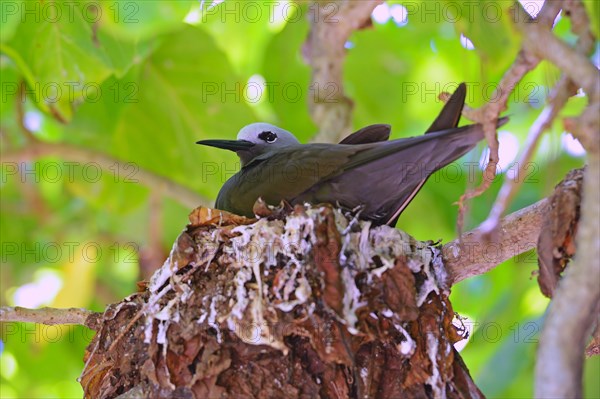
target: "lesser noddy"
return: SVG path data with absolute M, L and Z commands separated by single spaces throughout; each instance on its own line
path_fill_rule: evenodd
M 389 141 L 390 125 L 373 125 L 363 128 L 347 137 L 338 144 L 301 144 L 292 133 L 267 123 L 254 123 L 241 128 L 236 140 L 200 140 L 199 144 L 235 151 L 241 160 L 241 170 L 225 182 L 217 197 L 216 208 L 252 218 L 254 204 L 260 196 L 267 204 L 278 205 L 282 199 L 292 204 L 309 202 L 313 204 L 324 203 L 336 204 L 348 209 L 361 209 L 360 217 L 379 225 L 385 224 L 394 225 L 398 217 L 432 173 L 459 158 L 475 146 L 484 137 L 482 128 L 479 124 L 457 127 L 465 100 L 466 88 L 462 83 L 446 104 L 425 135 Z M 498 120 L 498 125 L 506 124 L 507 118 Z

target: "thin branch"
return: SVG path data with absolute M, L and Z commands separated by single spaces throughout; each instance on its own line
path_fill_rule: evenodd
M 131 162 L 124 163 L 107 155 L 66 143 L 51 143 L 39 141 L 24 123 L 25 86 L 22 82 L 16 104 L 17 112 L 17 123 L 27 142 L 26 146 L 22 149 L 0 153 L 0 157 L 3 163 L 15 163 L 27 161 L 47 156 L 55 156 L 70 161 L 85 164 L 95 163 L 103 170 L 113 173 L 121 171 L 132 170 L 135 174 L 123 180 L 126 182 L 135 183 L 140 182 L 153 190 L 162 193 L 189 208 L 194 210 L 198 205 L 207 206 L 210 202 L 193 191 L 166 178 L 143 169 Z
M 522 22 L 523 17 L 520 15 L 526 12 L 520 7 L 515 7 L 517 24 L 517 28 L 523 32 L 524 36 L 524 46 L 530 52 L 541 58 L 548 60 L 554 64 L 580 87 L 582 88 L 589 97 L 591 102 L 597 101 L 600 96 L 600 88 L 598 80 L 599 73 L 597 68 L 588 60 L 587 56 L 576 49 L 571 47 L 553 34 L 552 32 L 539 24 Z
M 524 179 L 521 179 L 525 174 L 530 161 L 534 154 L 538 142 L 544 131 L 551 127 L 552 123 L 571 95 L 575 93 L 576 89 L 572 84 L 571 80 L 563 76 L 551 94 L 549 103 L 540 114 L 532 126 L 527 137 L 523 152 L 517 162 L 517 170 L 513 178 L 507 175 L 505 180 L 500 190 L 488 217 L 480 226 L 482 232 L 488 235 L 493 235 L 497 229 L 501 218 L 512 199 L 519 189 Z
M 518 170 L 516 176 L 521 176 L 533 155 L 540 137 L 552 124 L 555 118 L 571 96 L 575 93 L 577 88 L 574 84 L 572 79 L 563 74 L 563 76 L 550 95 L 549 104 L 539 116 L 530 130 L 525 148 L 517 164 Z M 482 230 L 488 234 L 493 235 L 503 214 L 519 188 L 521 181 L 507 178 L 502 187 L 487 219 L 481 225 Z M 586 55 L 593 49 L 594 41 L 589 31 L 581 27 L 590 25 L 581 3 L 570 0 L 563 3 L 565 12 L 573 17 L 574 31 L 580 35 L 575 48 L 576 52 Z M 545 46 L 539 46 L 539 41 L 533 41 L 529 35 L 529 30 L 534 29 L 540 34 L 553 38 L 556 46 L 568 47 L 553 35 L 547 27 L 543 25 L 527 22 L 528 18 L 521 7 L 516 7 L 514 11 L 518 29 L 525 31 L 523 47 L 530 53 L 540 53 L 536 48 Z M 547 54 L 553 51 L 543 51 L 541 55 L 545 59 Z M 563 2 L 554 2 L 554 7 L 559 6 Z M 550 13 L 546 13 L 545 16 L 551 16 L 555 9 Z M 535 24 L 535 28 L 530 27 Z
M 549 128 L 570 97 L 576 93 L 577 89 L 572 80 L 564 74 L 550 95 L 549 104 L 539 116 L 530 130 L 524 152 L 518 162 L 518 171 L 517 176 L 522 176 L 531 158 L 543 132 Z M 593 49 L 594 41 L 590 31 L 582 28 L 589 25 L 582 3 L 570 0 L 564 3 L 565 12 L 572 16 L 573 31 L 580 36 L 575 47 L 576 51 L 581 54 L 587 54 Z M 493 234 L 501 217 L 520 186 L 520 181 L 507 178 L 502 187 L 487 219 L 481 226 L 484 231 Z
M 499 145 L 496 135 L 496 122 L 502 112 L 507 109 L 507 104 L 510 94 L 525 75 L 539 64 L 540 58 L 528 50 L 524 44 L 515 61 L 501 79 L 493 96 L 496 100 L 487 104 L 479 109 L 470 112 L 470 119 L 482 124 L 484 132 L 490 150 L 488 163 L 483 173 L 483 179 L 479 187 L 469 191 L 462 195 L 458 202 L 459 208 L 457 227 L 459 232 L 461 232 L 466 209 L 464 203 L 468 200 L 480 195 L 488 189 L 495 178 L 497 165 L 499 161 L 498 149 Z M 561 9 L 561 2 L 549 0 L 545 2 L 535 23 L 530 24 L 538 26 L 542 29 L 549 29 Z
M 353 102 L 344 94 L 343 83 L 343 65 L 346 54 L 345 44 L 353 32 L 363 28 L 371 23 L 370 17 L 373 10 L 383 0 L 371 1 L 340 0 L 327 2 L 315 2 L 311 7 L 311 30 L 303 48 L 304 57 L 312 69 L 311 89 L 313 92 L 310 98 L 310 111 L 312 118 L 319 128 L 319 133 L 314 140 L 320 142 L 336 142 L 350 132 L 351 128 Z
M 50 308 L 30 309 L 16 306 L 18 307 L 4 307 L 0 308 L 0 322 L 29 322 L 47 325 L 74 324 L 85 326 L 92 329 L 97 330 L 98 326 L 97 323 L 102 314 L 81 308 L 64 308 L 66 309 Z
M 462 225 L 466 209 L 464 203 L 468 200 L 476 197 L 480 195 L 488 189 L 496 176 L 496 170 L 499 160 L 499 143 L 496 134 L 496 130 L 497 120 L 502 112 L 507 109 L 507 103 L 510 94 L 524 75 L 536 67 L 540 61 L 536 58 L 531 56 L 527 53 L 521 50 L 515 62 L 504 75 L 499 84 L 494 94 L 496 101 L 488 103 L 481 108 L 470 113 L 470 119 L 474 120 L 482 124 L 484 133 L 486 139 L 490 150 L 488 162 L 483 173 L 483 178 L 480 185 L 462 195 L 458 202 L 459 207 L 458 224 L 458 232 L 462 231 Z
M 164 229 L 162 224 L 163 216 L 161 203 L 162 199 L 162 194 L 157 190 L 150 193 L 149 203 L 148 218 L 149 224 L 147 242 L 148 244 L 139 251 L 139 259 L 140 275 L 142 280 L 149 280 L 154 272 L 161 266 L 167 256 L 164 252 L 163 246 L 161 241 L 162 233 Z
M 444 245 L 442 251 L 444 262 L 449 275 L 449 284 L 455 284 L 467 278 L 485 273 L 507 260 L 536 247 L 544 215 L 547 211 L 549 203 L 548 199 L 543 199 L 527 207 L 508 215 L 500 221 L 500 231 L 496 242 L 490 242 L 480 228 L 462 234 L 460 238 Z
M 3 163 L 15 163 L 28 161 L 49 156 L 55 156 L 68 161 L 85 164 L 96 163 L 101 169 L 109 172 L 131 170 L 135 166 L 131 163 L 125 163 L 107 155 L 66 143 L 50 143 L 36 140 L 20 150 L 10 151 L 0 154 Z M 128 179 L 132 182 L 139 182 L 154 190 L 159 190 L 167 196 L 189 208 L 193 209 L 201 205 L 206 206 L 211 202 L 190 189 L 149 171 L 140 168 Z
M 592 339 L 586 348 L 585 355 L 586 353 L 586 357 L 596 356 L 600 355 L 600 308 L 597 313 L 596 327 L 592 335 Z

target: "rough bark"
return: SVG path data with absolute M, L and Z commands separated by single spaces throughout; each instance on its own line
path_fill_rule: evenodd
M 563 181 L 558 184 L 549 202 L 548 211 L 545 217 L 541 228 L 537 246 L 539 269 L 538 282 L 541 292 L 546 296 L 551 298 L 557 286 L 562 273 L 570 260 L 576 253 L 575 238 L 580 216 L 581 190 L 585 168 L 572 170 Z
M 168 260 L 154 275 L 143 291 L 107 308 L 100 329 L 88 348 L 81 382 L 87 397 L 168 397 L 205 398 L 209 397 L 262 398 L 433 397 L 468 398 L 482 396 L 452 344 L 462 338 L 453 324 L 454 313 L 448 298 L 447 280 L 439 246 L 414 240 L 403 232 L 386 226 L 374 227 L 330 207 L 282 209 L 274 211 L 260 205 L 256 210 L 262 217 L 258 220 L 242 218 L 208 208 L 199 208 L 190 215 L 191 222 L 175 243 Z
M 458 238 L 444 245 L 443 250 L 444 262 L 450 276 L 451 284 L 453 285 L 467 278 L 483 274 L 512 258 L 536 247 L 545 213 L 548 212 L 549 200 L 545 198 L 538 202 L 514 212 L 500 220 L 498 232 L 492 242 L 486 231 L 480 227 L 463 234 Z

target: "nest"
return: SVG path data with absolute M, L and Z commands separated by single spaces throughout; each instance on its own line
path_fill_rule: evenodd
M 190 216 L 190 223 L 177 239 L 167 260 L 141 291 L 106 309 L 99 331 L 87 349 L 81 381 L 86 397 L 268 398 L 431 397 L 482 397 L 452 344 L 462 338 L 453 324 L 454 313 L 447 297 L 446 277 L 439 249 L 434 243 L 417 241 L 402 231 L 385 226 L 375 226 L 329 206 L 272 209 L 259 203 L 255 209 L 259 219 L 248 219 L 212 209 L 199 207 Z

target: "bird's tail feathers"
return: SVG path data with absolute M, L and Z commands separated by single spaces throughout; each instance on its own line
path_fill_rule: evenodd
M 425 133 L 429 133 L 438 131 L 457 127 L 460 120 L 466 97 L 466 87 L 465 83 L 461 83 L 454 92 L 444 106 L 437 117 Z

